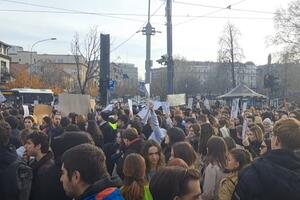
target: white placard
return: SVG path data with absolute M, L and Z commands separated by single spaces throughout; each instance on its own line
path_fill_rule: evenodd
M 231 118 L 237 118 L 239 110 L 239 100 L 240 99 L 236 98 L 232 100 L 232 105 L 231 114 Z
M 188 98 L 188 103 L 187 108 L 188 108 L 192 109 L 193 103 L 193 98 Z
M 169 102 L 161 102 L 162 104 L 163 113 L 166 114 L 170 115 L 170 106 Z
M 153 103 L 154 107 L 154 110 L 160 109 L 158 108 L 162 106 L 162 102 L 158 101 L 154 101 Z
M 146 82 L 145 87 L 147 94 L 146 96 L 150 97 L 150 85 L 151 84 L 147 83 Z
M 128 99 L 128 105 L 130 113 L 133 114 L 133 106 L 132 108 L 133 103 L 131 99 Z
M 141 119 L 144 119 L 146 116 L 148 112 L 148 108 L 146 107 L 145 107 L 137 114 L 140 118 L 141 116 Z
M 24 117 L 31 115 L 29 114 L 29 110 L 28 105 L 23 105 L 24 115 Z
M 170 106 L 174 106 L 185 105 L 186 103 L 185 94 L 177 94 L 173 95 L 167 95 L 167 102 L 171 103 L 170 104 Z

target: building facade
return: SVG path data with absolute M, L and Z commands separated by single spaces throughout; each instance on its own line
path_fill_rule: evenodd
M 8 50 L 10 47 L 11 46 L 1 41 L 0 42 L 0 83 L 3 84 L 9 81 L 10 79 L 10 73 L 9 75 L 10 69 L 10 65 L 11 59 L 9 55 L 8 54 Z

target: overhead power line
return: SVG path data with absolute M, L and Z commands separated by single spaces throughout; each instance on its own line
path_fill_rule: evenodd
M 115 51 L 125 44 L 126 43 L 136 35 L 147 23 L 148 21 L 149 20 L 145 21 L 141 27 L 127 38 L 127 39 L 122 42 L 114 48 L 110 51 L 112 52 Z M 165 3 L 163 3 L 151 14 L 150 19 L 156 14 Z
M 174 1 L 174 3 L 178 4 L 194 6 L 209 8 L 224 9 L 226 9 L 234 11 L 245 12 L 254 13 L 269 14 L 274 15 L 275 13 L 276 12 L 262 11 L 256 10 L 252 10 L 242 9 L 232 8 L 232 6 L 239 4 L 245 1 L 246 0 L 244 0 L 233 4 L 231 4 L 226 7 L 215 6 L 211 5 L 207 5 L 195 3 L 191 3 L 179 1 Z

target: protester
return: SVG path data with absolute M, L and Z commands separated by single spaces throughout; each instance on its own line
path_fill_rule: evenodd
M 25 152 L 23 156 L 23 158 L 24 158 L 29 161 L 29 166 L 32 168 L 33 172 L 32 188 L 31 189 L 30 200 L 36 200 L 40 199 L 43 194 L 48 188 L 46 179 L 44 179 L 44 175 L 50 167 L 54 165 L 53 155 L 51 151 L 49 151 L 49 139 L 47 135 L 45 133 L 37 131 L 34 131 L 34 132 L 28 135 L 25 145 Z M 31 157 L 34 157 L 34 159 L 30 160 Z
M 224 172 L 226 165 L 227 149 L 226 144 L 223 138 L 217 136 L 213 136 L 208 140 L 207 145 L 208 150 L 207 151 L 207 155 L 205 159 L 205 164 L 202 181 L 203 179 L 203 188 L 202 199 L 205 200 L 210 200 L 217 199 L 217 194 L 219 187 L 220 182 L 225 175 Z
M 0 194 L 1 200 L 28 200 L 30 194 L 31 188 L 32 170 L 24 163 L 18 158 L 14 145 L 9 145 L 9 141 L 11 133 L 11 129 L 10 125 L 6 122 L 2 121 L 0 124 Z
M 181 129 L 177 127 L 173 127 L 173 128 L 168 129 L 166 139 L 165 137 L 165 141 L 166 147 L 164 149 L 164 153 L 166 162 L 170 159 L 171 155 L 171 149 L 172 145 L 176 143 L 176 142 L 180 142 L 185 140 L 185 135 L 182 129 Z
M 125 131 L 122 135 L 123 140 L 125 144 L 126 148 L 123 155 L 121 156 L 117 162 L 117 171 L 118 175 L 122 178 L 124 177 L 123 172 L 123 167 L 124 161 L 129 154 L 134 153 L 142 154 L 143 149 L 145 144 L 144 140 L 140 138 L 137 131 L 133 128 L 130 128 L 126 130 Z
M 133 153 L 126 157 L 123 168 L 124 178 L 124 184 L 121 189 L 121 193 L 125 200 L 152 200 L 152 196 L 149 190 L 149 187 L 145 178 L 146 165 L 144 159 L 141 155 Z
M 171 157 L 170 160 L 172 160 L 174 158 L 179 158 L 185 161 L 187 165 L 191 168 L 195 168 L 195 164 L 197 157 L 197 155 L 192 146 L 187 142 L 176 142 L 172 147 L 171 153 Z
M 23 121 L 25 129 L 32 129 L 35 122 L 33 117 L 31 116 L 25 116 Z
M 88 199 L 92 200 L 101 198 L 102 199 L 108 199 L 121 200 L 123 199 L 118 188 L 121 186 L 121 180 L 117 178 L 110 177 L 107 171 L 105 164 L 105 156 L 102 150 L 92 145 L 88 144 L 82 144 L 71 148 L 63 154 L 62 161 L 62 174 L 60 179 L 62 183 L 67 196 L 74 198 L 77 200 L 84 200 Z
M 260 154 L 260 148 L 261 144 L 263 141 L 263 133 L 260 127 L 255 124 L 251 124 L 249 125 L 249 129 L 247 132 L 247 137 L 243 140 L 243 144 L 246 149 L 250 152 L 253 158 L 258 157 Z
M 295 119 L 282 119 L 275 123 L 271 143 L 272 151 L 262 157 L 257 159 L 248 167 L 243 170 L 241 174 L 232 199 L 234 200 L 241 199 L 239 200 L 266 199 L 286 199 L 293 200 L 300 199 L 300 159 L 299 155 L 300 143 L 300 122 Z
M 156 173 L 153 177 L 150 182 L 150 189 L 153 199 L 154 200 L 169 200 L 182 199 L 186 199 L 201 200 L 200 180 L 199 173 L 196 169 L 187 169 L 180 167 L 165 167 Z
M 160 146 L 158 143 L 152 140 L 147 140 L 149 141 L 146 141 L 143 151 L 143 156 L 145 160 L 146 166 L 146 176 L 148 181 L 150 181 L 154 174 L 165 165 L 165 159 Z
M 238 173 L 246 166 L 250 163 L 252 159 L 251 155 L 247 150 L 239 149 L 232 149 L 229 153 L 227 159 L 227 164 L 226 169 L 230 172 L 225 178 L 221 180 L 219 189 L 218 194 L 218 199 L 221 200 L 231 200 L 235 187 L 238 181 Z

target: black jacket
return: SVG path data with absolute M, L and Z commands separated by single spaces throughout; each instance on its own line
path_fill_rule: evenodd
M 124 177 L 123 170 L 123 166 L 125 159 L 129 154 L 134 153 L 142 154 L 143 149 L 145 145 L 145 141 L 144 140 L 140 138 L 135 138 L 130 145 L 124 150 L 124 154 L 121 156 L 117 162 L 117 172 L 121 179 L 125 178 Z
M 38 161 L 34 161 L 34 162 L 30 164 L 30 168 L 31 167 L 33 171 L 33 175 L 32 186 L 31 191 L 30 200 L 37 200 L 44 199 L 42 198 L 45 192 L 48 188 L 47 183 L 48 185 L 48 181 L 45 177 L 45 175 L 48 171 L 48 169 L 54 165 L 53 155 L 52 152 L 49 151 L 45 156 Z
M 26 165 L 26 163 L 21 161 L 17 156 L 15 148 L 11 145 L 12 146 L 0 146 L 0 200 L 28 200 L 31 188 L 32 172 L 31 168 Z
M 280 149 L 278 150 L 273 150 L 266 154 L 264 157 L 256 159 L 253 163 L 242 171 L 239 180 L 232 198 L 234 200 L 281 200 L 285 199 L 292 200 L 300 200 L 300 156 L 296 153 L 289 150 Z

